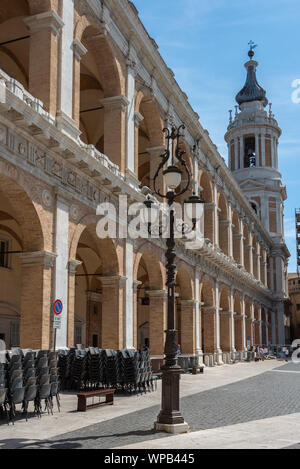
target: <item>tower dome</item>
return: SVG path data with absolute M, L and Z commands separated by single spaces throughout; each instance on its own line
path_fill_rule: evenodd
M 258 84 L 256 76 L 256 69 L 259 63 L 252 59 L 254 55 L 254 50 L 251 48 L 248 53 L 250 60 L 244 64 L 247 70 L 247 75 L 246 82 L 244 86 L 240 92 L 236 96 L 236 100 L 239 105 L 247 102 L 260 101 L 262 102 L 264 107 L 269 103 L 266 97 L 266 91 Z

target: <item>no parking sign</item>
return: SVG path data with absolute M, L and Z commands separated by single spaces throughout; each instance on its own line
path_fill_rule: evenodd
M 63 304 L 61 300 L 59 299 L 57 299 L 53 304 L 54 319 L 53 326 L 54 329 L 60 329 L 61 327 L 61 316 L 63 308 Z

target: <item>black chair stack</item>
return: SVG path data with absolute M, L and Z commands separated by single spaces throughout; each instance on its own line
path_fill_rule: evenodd
M 48 356 L 48 363 L 50 378 L 50 397 L 49 402 L 52 415 L 53 413 L 53 397 L 54 399 L 55 397 L 58 410 L 60 413 L 60 403 L 59 392 L 60 390 L 59 385 L 58 362 L 58 353 L 56 352 L 50 352 Z
M 102 368 L 101 351 L 100 349 L 92 347 L 90 347 L 89 350 L 87 357 L 88 374 L 88 378 L 89 386 L 92 389 L 97 389 L 99 388 L 103 378 Z
M 10 419 L 13 423 L 16 416 L 16 405 L 23 404 L 25 393 L 25 389 L 23 381 L 23 373 L 22 358 L 21 354 L 17 353 L 18 354 L 9 354 L 8 375 L 7 373 L 8 387 L 8 393 L 9 415 Z
M 88 381 L 87 350 L 75 350 L 74 358 L 72 361 L 70 372 L 70 381 L 71 385 L 70 389 L 79 391 L 82 387 L 85 388 Z
M 70 375 L 71 355 L 70 351 L 66 350 L 60 350 L 58 353 L 58 373 L 61 391 L 62 390 L 68 389 L 68 382 Z
M 7 377 L 7 373 L 6 364 L 2 363 L 0 363 L 0 411 L 1 415 L 5 413 L 7 420 L 7 422 L 9 422 L 8 403 L 8 392 Z
M 103 384 L 108 387 L 110 387 L 117 388 L 119 375 L 118 377 L 118 367 L 117 352 L 113 350 L 103 350 L 102 352 L 103 356 L 104 374 L 103 379 L 104 377 L 104 381 Z
M 27 420 L 29 403 L 32 402 L 34 403 L 34 413 L 37 413 L 37 409 L 36 402 L 38 391 L 35 362 L 35 353 L 31 351 L 26 351 L 23 360 L 23 371 L 25 392 L 24 396 L 23 405 L 23 410 L 25 414 L 26 422 Z

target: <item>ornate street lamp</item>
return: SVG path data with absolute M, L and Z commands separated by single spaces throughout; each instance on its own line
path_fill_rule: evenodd
M 188 190 L 191 182 L 191 177 L 189 169 L 183 157 L 185 152 L 180 149 L 180 139 L 183 135 L 179 132 L 185 129 L 185 125 L 181 125 L 178 129 L 173 125 L 171 130 L 165 129 L 162 131 L 166 134 L 167 146 L 165 153 L 161 156 L 162 160 L 158 167 L 154 177 L 154 192 L 159 196 L 167 200 L 169 208 L 169 236 L 166 243 L 167 247 L 166 258 L 167 280 L 166 284 L 168 291 L 167 325 L 165 346 L 164 350 L 165 356 L 165 363 L 162 369 L 162 403 L 161 410 L 155 423 L 155 429 L 158 431 L 165 431 L 171 433 L 183 433 L 188 431 L 189 427 L 180 412 L 180 389 L 179 384 L 181 369 L 177 362 L 177 352 L 178 348 L 177 335 L 177 331 L 175 328 L 175 273 L 176 267 L 175 260 L 176 254 L 174 233 L 175 211 L 172 207 L 173 202 Z M 203 207 L 204 201 L 194 194 L 189 199 L 185 201 L 186 209 L 186 213 L 192 224 L 193 231 L 203 212 Z M 148 220 L 148 230 L 151 234 L 151 221 L 158 216 L 156 212 L 155 204 L 148 197 L 144 203 L 145 212 L 143 218 Z M 168 189 L 165 194 L 157 187 L 157 180 L 161 171 Z M 182 190 L 175 192 L 180 185 L 184 172 L 187 177 L 186 183 Z M 174 152 L 174 144 L 176 140 L 176 148 Z M 175 166 L 176 162 L 181 167 Z M 153 217 L 153 208 L 155 208 Z M 168 165 L 166 169 L 163 168 Z

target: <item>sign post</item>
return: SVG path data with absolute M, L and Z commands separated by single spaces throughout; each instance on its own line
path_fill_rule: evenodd
M 53 303 L 54 321 L 53 319 L 54 337 L 54 352 L 56 349 L 56 335 L 57 329 L 60 329 L 61 327 L 61 316 L 63 308 L 63 304 L 61 300 L 59 299 L 58 299 Z

